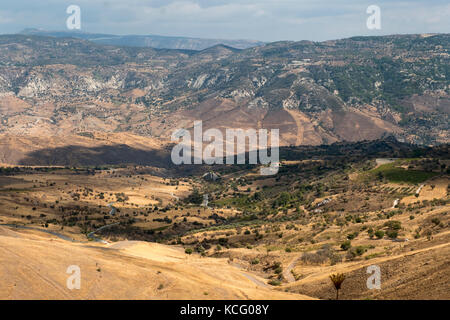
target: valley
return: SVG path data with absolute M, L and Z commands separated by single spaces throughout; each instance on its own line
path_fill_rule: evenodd
M 328 275 L 341 272 L 347 276 L 341 293 L 341 299 L 448 299 L 449 243 L 448 146 L 418 148 L 391 140 L 316 147 L 281 148 L 281 168 L 276 176 L 259 176 L 258 166 L 240 165 L 199 165 L 193 171 L 182 165 L 178 168 L 130 165 L 93 167 L 5 166 L 0 170 L 0 276 L 6 280 L 0 291 L 0 298 L 96 299 L 334 299 L 334 291 Z M 67 290 L 65 269 L 70 265 L 81 266 L 83 286 L 81 290 Z M 381 290 L 368 290 L 366 267 L 376 265 L 381 269 Z M 215 181 L 206 179 L 208 171 L 221 177 Z M 208 205 L 204 206 L 204 195 L 208 196 Z M 386 161 L 386 154 L 396 155 Z M 13 265 L 20 265 L 20 269 L 12 270 Z M 117 209 L 111 215 L 111 206 Z

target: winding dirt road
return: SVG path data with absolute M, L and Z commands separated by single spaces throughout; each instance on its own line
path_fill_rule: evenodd
M 294 282 L 296 281 L 291 271 L 292 271 L 295 266 L 302 256 L 302 254 L 301 254 L 294 258 L 285 270 L 284 269 L 283 275 L 288 281 L 289 283 Z

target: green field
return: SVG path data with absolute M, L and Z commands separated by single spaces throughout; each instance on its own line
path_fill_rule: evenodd
M 439 173 L 414 170 L 407 170 L 402 168 L 396 167 L 397 163 L 389 163 L 380 166 L 377 168 L 370 171 L 370 175 L 376 176 L 381 175 L 390 182 L 399 183 L 405 183 L 416 184 L 421 183 L 437 175 Z

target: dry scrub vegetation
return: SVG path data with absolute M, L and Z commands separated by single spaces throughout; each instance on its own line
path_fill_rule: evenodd
M 378 165 L 374 158 L 361 159 L 357 150 L 341 156 L 292 160 L 292 154 L 286 155 L 278 174 L 270 177 L 257 175 L 258 168 L 249 166 L 205 168 L 205 172 L 214 170 L 220 178 L 216 182 L 205 179 L 202 173 L 181 176 L 143 166 L 112 166 L 84 168 L 54 167 L 3 167 L 0 176 L 0 240 L 1 262 L 0 275 L 9 281 L 1 285 L 0 298 L 28 298 L 32 297 L 57 298 L 204 298 L 213 299 L 282 298 L 305 298 L 336 299 L 335 292 L 329 276 L 333 274 L 345 274 L 345 279 L 339 292 L 339 299 L 449 299 L 449 231 L 448 160 L 444 157 L 399 158 L 390 163 Z M 83 264 L 89 284 L 73 297 L 64 287 L 64 264 Z M 382 290 L 368 290 L 366 268 L 371 265 L 379 265 L 382 273 Z M 23 259 L 33 264 L 30 270 L 12 268 Z M 49 281 L 57 290 L 44 295 L 45 281 Z

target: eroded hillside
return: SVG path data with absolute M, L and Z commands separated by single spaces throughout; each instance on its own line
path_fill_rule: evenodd
M 164 50 L 159 49 L 103 46 L 79 39 L 16 35 L 0 36 L 0 133 L 18 135 L 71 137 L 72 142 L 78 134 L 88 138 L 93 132 L 126 133 L 155 138 L 169 138 L 173 131 L 179 127 L 191 129 L 194 120 L 203 120 L 205 128 L 255 128 L 280 129 L 281 145 L 317 145 L 343 141 L 373 140 L 391 134 L 404 141 L 422 144 L 448 143 L 449 139 L 449 35 L 441 34 L 374 37 L 361 37 L 325 42 L 278 42 L 244 50 L 239 50 L 219 45 L 202 51 Z

